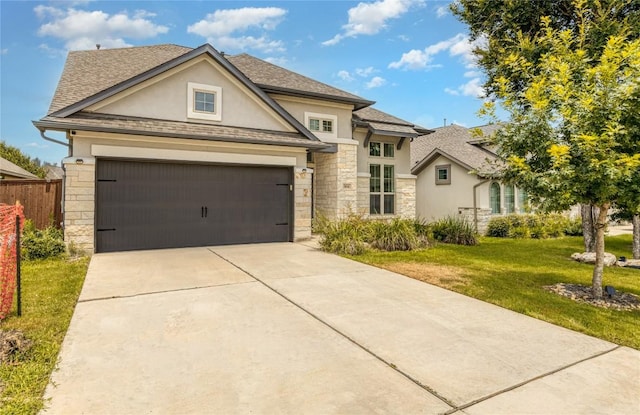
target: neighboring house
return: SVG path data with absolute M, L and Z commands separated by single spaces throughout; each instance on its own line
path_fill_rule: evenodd
M 505 184 L 491 178 L 495 172 L 498 158 L 494 150 L 486 139 L 500 127 L 496 125 L 487 125 L 470 129 L 453 124 L 434 129 L 432 134 L 421 136 L 413 140 L 411 148 L 411 156 L 412 174 L 417 175 L 416 201 L 417 205 L 417 216 L 429 221 L 439 219 L 451 215 L 460 215 L 470 220 L 482 234 L 491 216 L 519 212 L 523 212 L 527 206 L 527 194 L 510 184 Z M 472 132 L 478 128 L 482 133 L 481 137 L 476 137 Z
M 313 211 L 333 219 L 353 211 L 377 217 L 415 216 L 415 178 L 410 171 L 410 140 L 429 131 L 371 108 L 370 101 L 245 54 L 235 56 L 223 55 L 207 44 L 194 49 L 173 45 L 166 45 L 70 52 L 47 115 L 34 123 L 45 139 L 47 131 L 63 131 L 67 135 L 70 156 L 62 161 L 65 172 L 64 228 L 66 241 L 91 252 L 299 240 L 310 237 Z
M 11 162 L 5 159 L 0 157 L 0 180 L 39 180 L 39 177 L 33 174 Z
M 50 180 L 60 180 L 64 178 L 64 172 L 63 170 L 60 166 L 47 164 L 44 167 L 46 174 L 45 179 Z

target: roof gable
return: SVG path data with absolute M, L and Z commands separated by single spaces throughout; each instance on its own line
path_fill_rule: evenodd
M 0 174 L 4 175 L 16 177 L 24 179 L 39 179 L 39 177 L 33 174 L 4 158 L 0 157 Z
M 442 155 L 454 161 L 469 170 L 475 170 L 486 174 L 491 173 L 494 169 L 490 164 L 498 160 L 498 156 L 494 153 L 487 149 L 477 145 L 477 138 L 472 134 L 472 130 L 474 130 L 453 124 L 448 126 L 434 129 L 432 134 L 418 137 L 413 140 L 411 147 L 411 157 L 412 173 L 417 174 L 430 164 L 437 155 Z

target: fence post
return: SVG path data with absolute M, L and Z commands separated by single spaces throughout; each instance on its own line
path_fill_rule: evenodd
M 16 214 L 16 241 L 15 239 L 16 247 L 16 268 L 17 290 L 17 316 L 22 316 L 21 291 L 21 258 L 20 221 L 20 216 Z

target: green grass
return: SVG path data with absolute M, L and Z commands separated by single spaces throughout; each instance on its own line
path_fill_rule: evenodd
M 406 269 L 406 264 L 412 264 L 414 270 L 423 263 L 425 272 L 434 272 L 427 265 L 449 266 L 461 274 L 463 281 L 456 284 L 438 284 L 455 291 L 520 313 L 622 345 L 640 349 L 640 331 L 637 326 L 640 321 L 640 311 L 614 311 L 576 302 L 544 290 L 542 286 L 560 283 L 571 283 L 591 286 L 593 266 L 570 261 L 571 253 L 583 251 L 582 237 L 566 237 L 558 239 L 537 240 L 523 239 L 482 238 L 478 246 L 464 246 L 441 244 L 426 250 L 407 252 L 370 252 L 363 255 L 349 257 L 355 260 L 393 270 L 396 266 L 399 273 Z M 640 270 L 611 267 L 605 269 L 603 284 L 613 286 L 619 291 L 640 295 Z M 631 235 L 607 237 L 605 251 L 621 256 L 631 257 Z
M 26 261 L 22 263 L 22 317 L 15 316 L 15 302 L 13 314 L 0 323 L 0 329 L 5 330 L 17 329 L 23 332 L 33 343 L 32 348 L 19 358 L 15 365 L 0 365 L 0 414 L 36 414 L 43 406 L 42 396 L 52 371 L 55 366 L 62 341 L 66 332 L 85 277 L 89 258 L 82 258 L 77 260 L 57 259 Z

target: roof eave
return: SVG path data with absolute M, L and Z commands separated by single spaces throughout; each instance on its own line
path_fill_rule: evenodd
M 169 138 L 192 139 L 210 141 L 231 142 L 249 144 L 274 145 L 293 147 L 300 147 L 315 150 L 320 150 L 332 147 L 329 144 L 323 143 L 318 140 L 307 143 L 293 143 L 285 141 L 278 141 L 268 142 L 261 140 L 245 138 L 190 134 L 174 133 L 140 130 L 125 128 L 120 128 L 96 126 L 88 126 L 83 124 L 63 123 L 40 120 L 31 122 L 41 131 L 49 130 L 56 131 L 66 131 L 75 130 L 124 134 L 164 137 Z
M 305 98 L 309 98 L 320 99 L 354 105 L 354 110 L 358 110 L 375 104 L 375 101 L 337 96 L 328 94 L 324 94 L 304 91 L 294 89 L 277 87 L 263 84 L 255 84 L 267 93 L 274 93 Z
M 443 156 L 453 161 L 457 164 L 461 166 L 470 171 L 476 170 L 475 168 L 466 163 L 463 162 L 457 158 L 452 156 L 438 148 L 435 148 L 426 156 L 415 166 L 411 170 L 411 174 L 417 175 L 432 162 L 439 156 Z

